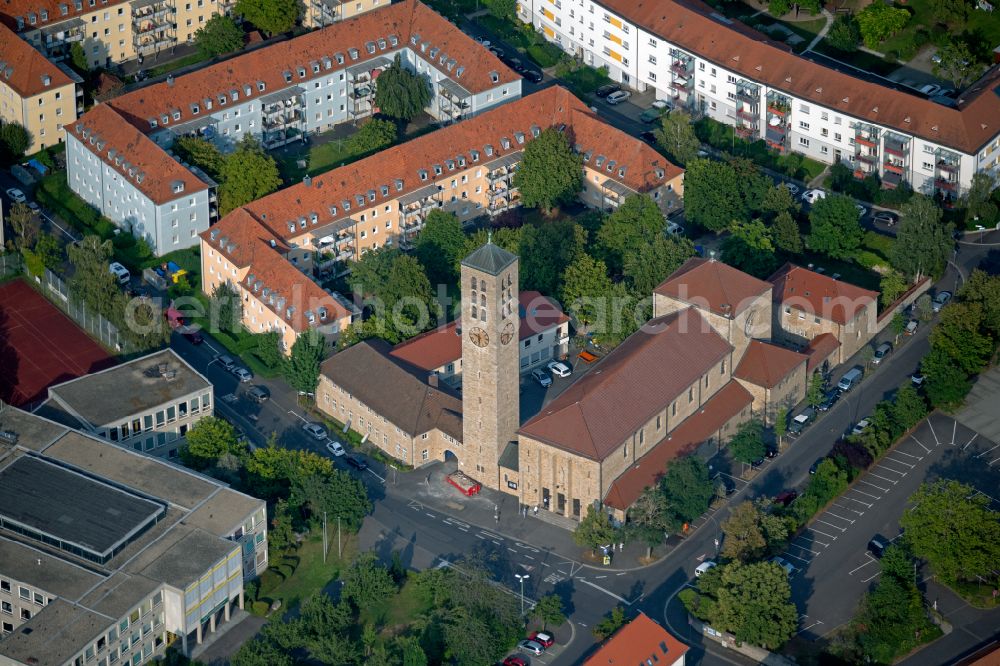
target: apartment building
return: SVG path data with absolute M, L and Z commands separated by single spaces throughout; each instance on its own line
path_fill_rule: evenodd
M 307 27 L 314 28 L 320 28 L 345 19 L 360 15 L 362 13 L 389 5 L 392 0 L 306 0 L 304 3 L 305 9 L 302 19 L 302 24 Z
M 0 664 L 6 666 L 147 663 L 162 658 L 168 645 L 175 644 L 185 655 L 244 605 L 243 584 L 261 574 L 267 566 L 266 503 L 235 491 L 211 479 L 11 407 L 4 407 L 0 413 L 0 616 Z
M 30 154 L 63 141 L 65 126 L 75 121 L 79 113 L 83 112 L 83 94 L 80 77 L 70 70 L 48 61 L 37 51 L 21 40 L 7 26 L 0 23 L 0 123 L 18 123 L 31 133 L 32 142 L 27 151 Z
M 213 385 L 171 349 L 166 349 L 110 368 L 49 387 L 47 400 L 38 410 L 42 415 L 106 440 L 154 456 L 176 458 L 188 430 L 203 418 L 214 414 Z
M 536 291 L 527 290 L 519 292 L 519 369 L 522 374 L 550 361 L 563 358 L 568 353 L 569 333 L 569 318 L 562 310 L 558 303 Z M 398 344 L 390 351 L 390 355 L 428 373 L 433 373 L 442 381 L 456 388 L 461 386 L 462 367 L 461 348 L 462 343 L 461 316 L 451 322 Z
M 695 0 L 520 0 L 517 15 L 566 51 L 594 67 L 607 67 L 611 78 L 637 90 L 653 89 L 658 99 L 672 100 L 680 107 L 734 126 L 734 134 L 749 140 L 764 140 L 774 151 L 799 153 L 829 164 L 840 160 L 850 165 L 858 178 L 877 172 L 885 188 L 898 187 L 903 180 L 921 192 L 953 199 L 959 196 L 977 171 L 996 175 L 1000 162 L 1000 69 L 995 68 L 961 94 L 953 105 L 941 104 L 904 87 L 892 87 L 837 71 L 792 53 L 785 45 L 774 43 L 760 33 L 714 13 L 711 8 Z
M 67 180 L 71 190 L 126 232 L 146 240 L 157 255 L 198 244 L 198 233 L 207 229 L 217 216 L 216 183 L 199 169 L 184 166 L 174 159 L 108 106 L 101 103 L 67 128 L 66 139 Z

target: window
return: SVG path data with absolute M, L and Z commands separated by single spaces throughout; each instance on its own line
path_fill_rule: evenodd
M 808 131 L 810 129 L 810 125 L 808 122 L 800 121 L 799 124 L 800 129 Z
M 799 137 L 799 144 L 804 147 L 808 147 L 810 144 L 810 140 L 804 137 Z

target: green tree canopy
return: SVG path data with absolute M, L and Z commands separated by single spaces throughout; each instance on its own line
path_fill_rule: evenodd
M 745 501 L 734 508 L 729 516 L 721 525 L 725 537 L 721 552 L 724 557 L 745 562 L 763 557 L 784 544 L 788 536 L 788 526 L 782 518 L 772 514 L 764 507 L 749 501 Z
M 376 118 L 369 118 L 348 140 L 353 152 L 359 154 L 371 154 L 384 149 L 394 144 L 398 137 L 398 128 L 393 121 Z
M 394 248 L 385 248 L 364 253 L 360 261 L 352 263 L 351 285 L 355 292 L 365 296 L 377 316 L 384 318 L 391 327 L 409 337 L 425 329 L 433 322 L 434 306 L 431 284 L 419 260 Z
M 8 163 L 20 160 L 32 145 L 33 138 L 29 130 L 17 122 L 2 122 L 0 126 L 0 158 L 3 162 Z
M 751 564 L 732 563 L 726 566 L 722 574 L 722 583 L 718 591 L 716 608 L 713 623 L 716 628 L 733 633 L 739 641 L 759 645 L 772 650 L 779 648 L 797 632 L 799 615 L 791 599 L 791 592 L 785 571 L 776 564 L 769 562 L 759 562 Z
M 241 448 L 238 443 L 236 433 L 232 425 L 224 419 L 209 416 L 202 418 L 189 429 L 186 436 L 186 445 L 181 448 L 180 455 L 183 462 L 187 465 L 199 470 L 207 469 L 216 463 L 225 454 L 240 452 Z
M 934 74 L 953 83 L 959 89 L 963 89 L 977 77 L 982 68 L 976 56 L 965 41 L 953 37 L 937 50 L 938 61 L 931 64 Z
M 654 289 L 676 270 L 688 259 L 696 255 L 694 245 L 689 239 L 675 236 L 667 237 L 661 234 L 650 242 L 642 243 L 625 251 L 623 273 L 628 282 L 631 293 L 637 298 L 642 299 L 650 298 Z
M 514 186 L 519 188 L 522 204 L 528 207 L 537 207 L 548 213 L 553 207 L 572 201 L 583 186 L 582 157 L 574 152 L 565 135 L 554 128 L 549 128 L 542 131 L 538 137 L 530 141 L 525 148 L 521 162 L 514 176 Z
M 259 141 L 248 133 L 237 145 L 236 149 L 225 158 L 220 171 L 219 201 L 220 215 L 224 215 L 239 207 L 273 192 L 281 187 L 282 181 L 275 160 L 265 152 Z
M 461 224 L 455 215 L 439 209 L 433 209 L 427 216 L 424 227 L 417 238 L 415 252 L 417 258 L 424 268 L 431 285 L 454 285 L 457 280 L 456 265 L 461 260 L 465 245 L 465 237 Z
M 861 33 L 857 21 L 853 15 L 847 14 L 840 14 L 835 20 L 828 31 L 826 40 L 829 45 L 838 50 L 848 53 L 856 51 L 861 40 Z
M 216 14 L 211 18 L 196 32 L 194 37 L 196 46 L 205 57 L 209 58 L 233 52 L 242 49 L 244 42 L 244 34 L 241 28 L 229 17 L 223 14 Z
M 786 212 L 781 212 L 774 218 L 771 228 L 771 232 L 774 244 L 776 248 L 786 253 L 794 255 L 800 255 L 804 250 L 804 245 L 798 224 L 790 213 Z
M 89 73 L 90 65 L 84 48 L 81 42 L 77 41 L 72 44 L 70 50 L 70 61 L 73 67 L 79 74 L 84 75 Z
M 965 223 L 967 228 L 974 229 L 980 225 L 988 228 L 995 227 L 999 219 L 997 203 L 994 201 L 993 194 L 997 184 L 990 172 L 980 171 L 973 174 L 969 188 L 962 197 L 962 203 L 965 208 Z
M 540 224 L 530 224 L 521 226 L 519 252 L 520 262 L 519 269 L 521 288 L 537 290 L 546 295 L 555 295 L 561 292 L 563 285 L 563 276 L 568 266 L 578 259 L 584 254 L 587 239 L 585 230 L 570 219 L 562 219 Z
M 983 323 L 983 309 L 979 303 L 955 302 L 941 311 L 939 323 L 931 333 L 932 348 L 945 353 L 958 368 L 968 375 L 977 373 L 985 367 L 996 349 L 996 342 L 985 330 Z
M 290 31 L 294 26 L 299 17 L 300 6 L 297 0 L 238 0 L 234 9 L 235 14 L 242 16 L 249 22 L 269 36 Z
M 823 376 L 818 370 L 813 372 L 809 378 L 806 398 L 809 405 L 814 406 L 818 405 L 824 400 L 824 386 L 825 382 Z
M 359 554 L 343 576 L 344 582 L 342 592 L 344 598 L 354 603 L 357 608 L 363 609 L 371 605 L 383 601 L 396 591 L 396 585 L 388 570 L 378 562 L 376 555 L 370 551 Z
M 921 371 L 925 376 L 925 389 L 928 399 L 933 406 L 948 409 L 953 409 L 961 405 L 972 386 L 968 373 L 959 368 L 943 350 L 932 348 L 931 352 L 922 358 L 920 366 Z
M 880 295 L 879 299 L 880 303 L 883 307 L 890 305 L 900 296 L 907 291 L 909 285 L 904 277 L 899 271 L 894 270 L 890 270 L 882 274 L 879 287 Z
M 310 520 L 317 525 L 321 523 L 323 515 L 326 514 L 328 522 L 340 520 L 345 527 L 352 530 L 359 529 L 364 518 L 370 512 L 372 507 L 362 482 L 344 471 L 335 469 L 330 472 L 323 472 L 295 475 L 292 479 L 289 501 L 290 505 L 298 507 L 304 519 Z
M 909 278 L 916 279 L 924 275 L 929 275 L 935 278 L 941 275 L 954 246 L 952 237 L 953 225 L 941 223 L 942 211 L 933 200 L 923 195 L 916 195 L 901 207 L 901 221 L 898 227 L 896 241 L 890 248 L 889 257 L 891 265 Z
M 707 510 L 714 495 L 714 487 L 709 475 L 709 469 L 705 462 L 695 455 L 686 455 L 669 463 L 661 480 L 661 486 L 671 511 L 682 521 L 689 522 L 700 516 Z
M 814 204 L 809 214 L 810 224 L 810 234 L 807 240 L 808 248 L 836 259 L 848 259 L 860 246 L 865 233 L 858 220 L 858 213 L 853 200 L 849 196 L 833 194 L 821 199 Z
M 307 329 L 298 335 L 292 346 L 290 355 L 285 365 L 285 376 L 292 388 L 303 394 L 311 394 L 315 392 L 318 382 L 320 366 L 325 356 L 326 346 L 323 334 L 313 329 Z
M 655 132 L 658 145 L 668 154 L 672 161 L 682 165 L 686 164 L 695 158 L 700 147 L 700 143 L 695 133 L 691 115 L 684 111 L 675 108 L 661 117 L 661 126 Z
M 663 542 L 667 533 L 674 532 L 681 528 L 681 523 L 672 509 L 661 486 L 646 487 L 636 501 L 628 509 L 628 520 L 626 532 L 630 541 L 637 540 L 646 542 L 647 548 L 647 558 L 651 555 L 652 548 Z
M 115 276 L 109 271 L 109 263 L 112 259 L 113 249 L 111 241 L 102 241 L 98 236 L 86 236 L 80 243 L 67 245 L 68 261 L 74 266 L 74 272 L 69 281 L 69 288 L 74 297 L 84 302 L 91 310 L 111 319 L 116 297 L 120 292 Z
M 532 615 L 542 622 L 542 626 L 543 630 L 550 625 L 557 627 L 562 625 L 566 620 L 563 601 L 557 594 L 547 594 L 539 599 L 532 611 Z
M 798 214 L 801 207 L 789 189 L 783 185 L 774 185 L 767 189 L 760 206 L 760 212 L 764 215 L 765 219 L 771 220 L 784 213 L 794 216 Z
M 584 254 L 566 268 L 563 278 L 562 300 L 565 308 L 585 326 L 595 323 L 606 326 L 615 292 L 603 261 L 593 259 L 588 255 Z
M 910 14 L 906 9 L 894 7 L 878 2 L 867 6 L 858 13 L 856 17 L 862 39 L 868 48 L 875 49 L 881 43 L 902 29 L 909 22 Z
M 222 330 L 236 333 L 242 326 L 243 308 L 243 300 L 233 284 L 227 280 L 218 284 L 213 290 L 209 302 L 209 317 L 211 330 Z
M 957 296 L 959 301 L 968 304 L 979 304 L 981 311 L 981 327 L 995 340 L 1000 339 L 1000 276 L 987 274 L 984 270 L 974 269 L 963 285 Z
M 499 19 L 512 20 L 516 17 L 517 0 L 484 0 L 484 3 L 491 15 Z
M 203 138 L 183 135 L 175 138 L 171 148 L 181 160 L 198 166 L 214 179 L 220 179 L 222 170 L 226 158 L 214 144 Z
M 722 241 L 722 261 L 758 278 L 765 278 L 772 274 L 779 264 L 771 232 L 760 219 L 744 222 L 736 220 L 730 227 L 730 234 Z
M 735 170 L 729 165 L 723 162 L 705 159 L 693 159 L 686 165 L 685 182 L 685 215 L 689 221 L 708 230 L 718 232 L 728 228 L 734 220 L 748 219 L 740 193 L 740 186 Z
M 377 80 L 374 102 L 381 114 L 407 122 L 423 111 L 431 101 L 431 86 L 426 76 L 410 71 L 404 64 L 400 56 L 396 55 L 393 63 L 380 74 Z
M 643 244 L 649 244 L 664 234 L 666 222 L 662 212 L 652 198 L 646 195 L 631 195 L 617 209 L 605 218 L 597 234 L 597 243 L 601 255 L 610 269 L 616 274 L 622 271 L 625 253 Z
M 763 439 L 763 423 L 758 419 L 752 419 L 742 425 L 727 445 L 732 455 L 737 461 L 748 464 L 764 456 L 766 449 Z
M 617 539 L 617 530 L 612 524 L 608 515 L 605 511 L 595 509 L 592 505 L 588 505 L 586 515 L 579 523 L 573 533 L 573 540 L 580 546 L 595 550 L 602 546 L 610 544 Z

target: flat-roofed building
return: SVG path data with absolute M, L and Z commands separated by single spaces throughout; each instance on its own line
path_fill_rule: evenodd
M 69 425 L 123 446 L 158 456 L 175 458 L 188 430 L 199 420 L 214 413 L 213 385 L 173 350 L 165 349 L 96 373 L 89 374 L 48 388 L 48 399 L 41 408 L 41 412 Z
M 146 663 L 162 657 L 168 645 L 176 640 L 185 654 L 243 604 L 243 582 L 259 575 L 267 566 L 266 503 L 234 491 L 219 482 L 12 407 L 0 406 L 0 545 L 0 665 L 77 665 L 84 663 Z

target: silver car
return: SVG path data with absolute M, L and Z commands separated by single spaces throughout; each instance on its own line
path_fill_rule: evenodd
M 934 313 L 938 313 L 952 298 L 952 293 L 948 291 L 942 291 L 935 296 L 932 303 L 932 308 Z
M 534 379 L 544 388 L 551 386 L 553 380 L 549 374 L 543 370 L 539 369 L 534 369 L 531 374 L 532 378 Z
M 253 374 L 247 369 L 243 367 L 235 367 L 231 372 L 238 378 L 241 383 L 247 383 L 253 380 Z
M 318 440 L 322 440 L 326 439 L 328 435 L 325 427 L 317 423 L 307 423 L 302 426 L 302 429 L 314 438 Z

